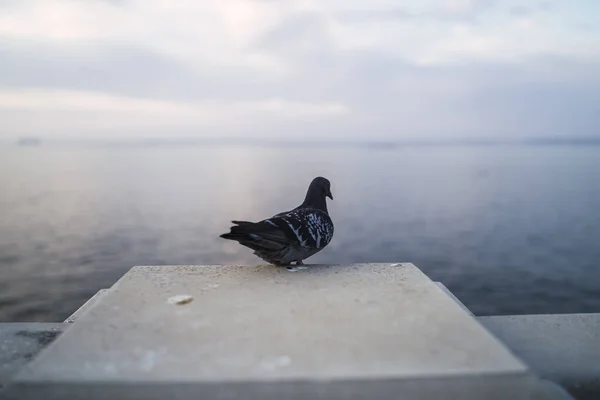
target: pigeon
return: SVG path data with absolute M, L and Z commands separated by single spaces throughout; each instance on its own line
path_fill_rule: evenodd
M 303 203 L 297 207 L 289 211 L 279 213 L 270 218 L 258 222 L 238 221 L 230 221 L 235 225 L 230 228 L 230 232 L 220 235 L 221 238 L 236 241 L 240 244 L 253 250 L 255 255 L 267 262 L 279 266 L 289 266 L 293 262 L 297 265 L 303 265 L 303 260 L 315 254 L 321 250 L 331 241 L 334 231 L 334 226 L 327 209 L 326 196 L 333 200 L 330 188 L 330 182 L 326 178 L 316 177 L 310 184 Z

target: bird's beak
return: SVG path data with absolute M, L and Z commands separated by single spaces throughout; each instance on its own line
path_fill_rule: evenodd
M 330 190 L 329 190 L 326 195 L 328 197 L 332 200 L 333 200 L 333 197 Z

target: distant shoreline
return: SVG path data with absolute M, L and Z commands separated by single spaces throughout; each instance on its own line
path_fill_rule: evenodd
M 411 147 L 441 147 L 474 146 L 488 147 L 503 146 L 600 146 L 600 138 L 554 139 L 536 139 L 495 141 L 487 140 L 458 140 L 436 141 L 302 141 L 246 139 L 175 139 L 103 140 L 91 139 L 87 140 L 53 139 L 41 141 L 37 138 L 21 138 L 11 143 L 0 141 L 0 144 L 6 144 L 18 147 L 38 147 L 66 145 L 70 146 L 135 147 L 154 147 L 191 146 L 222 147 L 243 146 L 297 148 L 313 148 L 317 147 L 348 148 L 393 149 Z

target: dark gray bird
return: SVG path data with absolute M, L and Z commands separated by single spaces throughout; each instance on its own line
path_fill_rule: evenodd
M 333 223 L 328 213 L 326 201 L 326 196 L 333 200 L 330 188 L 330 182 L 326 178 L 316 177 L 310 184 L 303 203 L 292 210 L 277 214 L 270 218 L 258 222 L 238 221 L 232 221 L 235 225 L 230 228 L 230 232 L 220 235 L 221 238 L 237 241 L 242 245 L 254 250 L 254 254 L 269 263 L 279 266 L 289 266 L 293 261 L 297 265 L 303 265 L 302 261 L 320 251 L 331 241 L 334 231 Z

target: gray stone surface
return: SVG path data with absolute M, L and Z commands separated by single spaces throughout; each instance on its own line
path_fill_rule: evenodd
M 59 323 L 0 323 L 0 388 L 9 381 L 12 376 L 28 362 L 34 358 L 38 352 L 50 343 L 62 332 L 65 327 Z
M 72 323 L 74 322 L 92 308 L 101 297 L 104 296 L 109 289 L 101 289 L 92 297 L 63 322 L 68 323 Z
M 531 400 L 575 400 L 565 389 L 555 383 L 551 381 L 545 380 L 539 380 L 532 394 Z
M 315 266 L 295 272 L 270 266 L 204 266 L 136 267 L 122 278 L 55 342 L 15 378 L 15 390 L 35 392 L 42 383 L 55 389 L 79 387 L 83 397 L 93 397 L 94 387 L 105 390 L 148 390 L 147 395 L 188 388 L 198 395 L 213 395 L 239 390 L 243 393 L 256 393 L 257 398 L 273 398 L 292 391 L 305 398 L 348 398 L 350 387 L 358 397 L 375 398 L 400 391 L 409 399 L 432 398 L 450 392 L 456 398 L 530 398 L 531 377 L 524 365 L 413 264 L 358 264 L 346 266 Z M 190 295 L 194 299 L 187 304 L 175 305 L 168 300 L 177 295 Z M 136 389 L 127 385 L 136 382 Z
M 542 388 L 524 389 L 522 378 L 508 375 L 493 376 L 438 378 L 423 379 L 419 378 L 402 379 L 300 380 L 289 380 L 245 382 L 217 382 L 114 382 L 107 383 L 93 382 L 83 383 L 79 382 L 52 384 L 41 382 L 12 388 L 2 400 L 28 400 L 32 399 L 55 400 L 96 400 L 117 399 L 121 400 L 134 399 L 154 400 L 242 399 L 271 400 L 366 400 L 508 400 L 518 399 L 537 400 L 570 400 L 559 393 Z
M 555 314 L 551 315 L 495 316 L 477 318 L 479 322 L 503 342 L 535 371 L 542 376 L 555 381 L 566 387 L 579 398 L 600 399 L 600 314 Z

